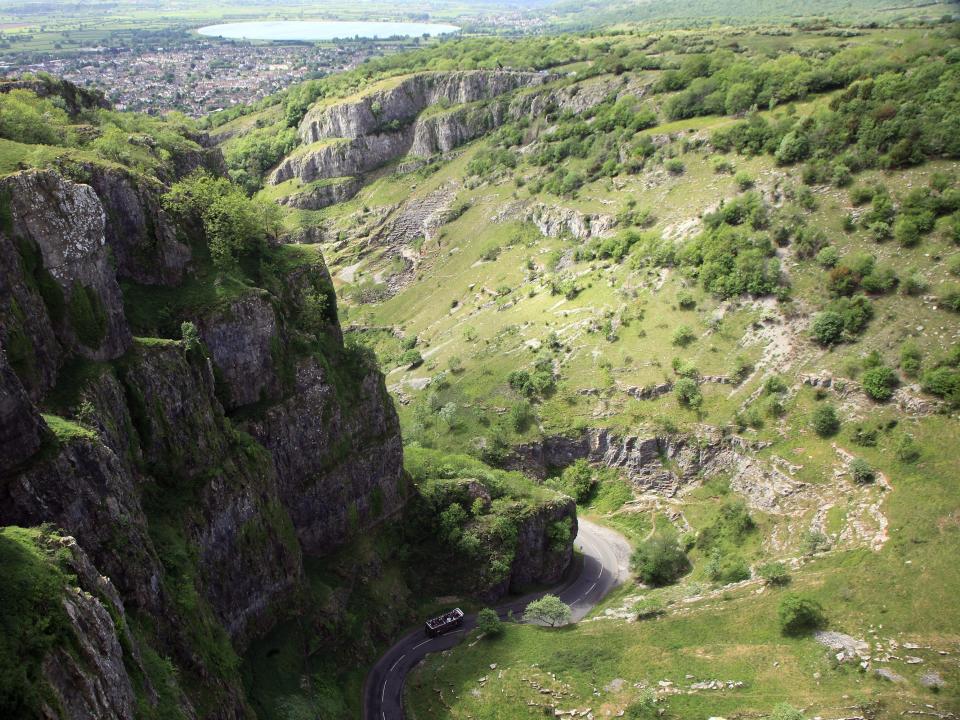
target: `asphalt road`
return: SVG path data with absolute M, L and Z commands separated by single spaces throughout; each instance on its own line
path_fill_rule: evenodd
M 629 563 L 630 547 L 622 535 L 578 517 L 579 530 L 574 546 L 583 554 L 579 571 L 557 588 L 525 596 L 496 607 L 499 614 L 504 618 L 511 611 L 517 616 L 521 615 L 529 602 L 549 592 L 556 594 L 572 608 L 572 622 L 578 622 L 613 588 L 627 578 Z M 476 624 L 476 615 L 467 615 L 461 629 L 436 638 L 428 638 L 422 628 L 414 631 L 402 638 L 381 657 L 369 672 L 364 685 L 363 720 L 403 720 L 403 688 L 407 673 L 428 654 L 454 647 Z

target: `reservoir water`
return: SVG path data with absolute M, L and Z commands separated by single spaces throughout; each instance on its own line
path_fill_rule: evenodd
M 397 36 L 439 35 L 459 31 L 459 27 L 447 24 L 406 22 L 318 21 L 256 21 L 213 25 L 200 28 L 196 31 L 201 35 L 231 39 L 292 41 L 315 41 L 352 38 L 356 37 L 381 39 Z

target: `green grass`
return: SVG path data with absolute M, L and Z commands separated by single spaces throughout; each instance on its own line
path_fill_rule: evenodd
M 55 537 L 37 528 L 0 527 L 0 567 L 4 580 L 0 588 L 0 710 L 6 717 L 27 717 L 41 714 L 41 708 L 55 702 L 51 691 L 45 685 L 42 664 L 48 652 L 65 646 L 69 648 L 74 641 L 68 616 L 61 601 L 70 581 L 63 567 L 66 551 L 58 546 Z
M 42 416 L 47 425 L 54 434 L 58 441 L 65 443 L 77 441 L 97 441 L 97 436 L 96 432 L 77 423 L 55 415 L 43 414 Z

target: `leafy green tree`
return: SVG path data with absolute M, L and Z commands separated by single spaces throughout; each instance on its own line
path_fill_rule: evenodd
M 808 596 L 796 593 L 789 593 L 782 598 L 778 608 L 778 616 L 781 632 L 786 635 L 800 635 L 806 632 L 820 628 L 825 624 L 825 618 L 821 605 Z
M 850 464 L 850 471 L 854 481 L 860 484 L 866 484 L 874 481 L 876 474 L 873 468 L 866 461 L 861 458 L 854 458 Z
M 484 608 L 479 611 L 477 618 L 477 626 L 480 632 L 486 636 L 492 638 L 501 635 L 503 631 L 503 624 L 496 611 L 490 608 Z
M 677 580 L 690 569 L 689 560 L 675 538 L 656 532 L 653 536 L 639 544 L 631 557 L 631 565 L 643 583 L 653 586 L 659 586 L 671 584 Z
M 225 178 L 215 178 L 201 171 L 175 183 L 162 199 L 166 209 L 181 217 L 197 217 L 201 220 L 212 259 L 217 266 L 225 268 L 235 265 L 240 256 L 256 249 L 270 236 L 278 233 L 280 222 L 279 208 L 275 204 L 249 199 L 240 187 Z
M 674 385 L 674 389 L 678 402 L 682 405 L 695 409 L 701 407 L 703 400 L 702 393 L 698 384 L 694 379 L 686 377 L 680 377 Z
M 818 435 L 825 438 L 834 435 L 839 431 L 840 425 L 840 419 L 834 407 L 829 404 L 823 404 L 816 407 L 811 417 L 811 426 Z
M 572 613 L 571 607 L 554 595 L 548 594 L 537 600 L 533 601 L 527 605 L 524 615 L 525 621 L 539 624 L 543 624 L 553 627 L 569 623 Z
M 595 471 L 586 460 L 581 458 L 565 468 L 559 478 L 555 479 L 551 484 L 558 489 L 574 498 L 578 503 L 586 501 L 594 490 L 597 481 Z
M 758 574 L 769 585 L 773 585 L 780 586 L 788 584 L 790 580 L 790 575 L 787 566 L 782 562 L 776 561 L 772 561 L 761 566 L 758 570 Z
M 882 365 L 879 365 L 868 369 L 863 375 L 862 380 L 863 387 L 868 396 L 874 400 L 880 402 L 884 402 L 888 400 L 893 396 L 893 392 L 898 382 L 897 374 L 890 368 Z
M 814 340 L 819 344 L 823 346 L 829 346 L 837 344 L 843 339 L 844 331 L 844 317 L 835 311 L 827 310 L 816 315 L 811 325 L 811 334 Z

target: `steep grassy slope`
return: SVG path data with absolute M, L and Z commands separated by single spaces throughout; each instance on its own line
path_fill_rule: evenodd
M 949 600 L 960 582 L 950 560 L 958 545 L 956 372 L 960 326 L 956 313 L 958 167 L 952 130 L 957 52 L 953 28 L 936 34 L 903 29 L 859 32 L 837 40 L 842 31 L 714 32 L 590 37 L 574 74 L 508 98 L 507 108 L 536 107 L 524 115 L 507 113 L 499 131 L 438 158 L 411 158 L 367 176 L 356 198 L 318 210 L 289 210 L 284 221 L 301 238 L 320 242 L 341 299 L 341 318 L 350 335 L 377 352 L 399 406 L 405 444 L 474 454 L 496 464 L 527 469 L 580 500 L 580 510 L 624 531 L 639 547 L 660 536 L 679 545 L 690 564 L 677 583 L 660 588 L 633 584 L 575 630 L 509 627 L 503 639 L 471 642 L 427 662 L 407 683 L 411 716 L 502 718 L 577 710 L 584 716 L 679 717 L 768 714 L 781 700 L 803 709 L 804 716 L 894 717 L 906 712 L 956 713 L 958 619 Z M 781 601 L 796 593 L 821 604 L 827 629 L 867 642 L 843 654 L 809 635 L 783 635 L 778 617 Z M 785 587 L 762 577 L 789 574 Z

